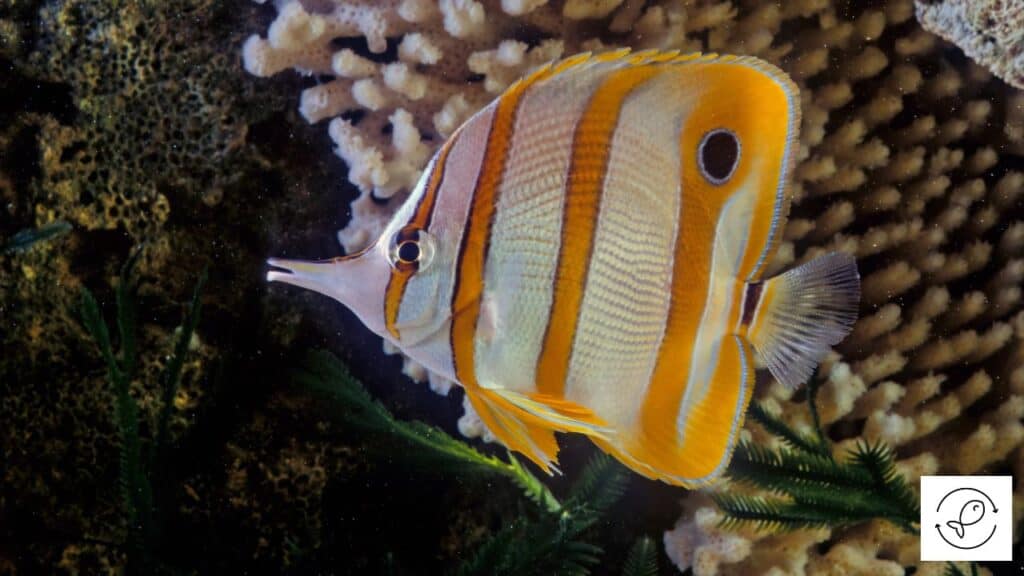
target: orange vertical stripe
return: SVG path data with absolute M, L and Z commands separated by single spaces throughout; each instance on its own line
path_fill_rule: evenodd
M 561 240 L 553 289 L 552 305 L 536 370 L 537 392 L 562 398 L 568 373 L 593 247 L 601 201 L 603 185 L 610 157 L 612 141 L 624 101 L 635 88 L 659 72 L 657 67 L 650 65 L 613 71 L 594 92 L 574 131 L 569 172 L 563 204 Z
M 687 456 L 687 477 L 697 480 L 694 485 L 702 485 L 701 479 L 714 473 L 723 462 L 731 448 L 729 444 L 730 435 L 735 446 L 735 435 L 739 434 L 754 385 L 753 350 L 743 339 L 734 335 L 724 335 L 719 354 L 719 361 L 713 376 L 713 383 L 707 395 L 693 406 L 692 413 L 701 417 L 688 419 L 681 449 Z M 721 431 L 725 436 L 721 438 L 707 438 L 708 430 Z M 732 429 L 735 420 L 738 429 Z M 741 411 L 737 418 L 737 410 Z
M 401 230 L 426 230 L 429 226 L 433 215 L 439 189 L 444 177 L 448 156 L 461 130 L 461 128 L 447 140 L 439 152 L 437 158 L 432 167 L 428 182 L 411 219 Z M 396 340 L 400 339 L 400 333 L 397 327 L 399 308 L 410 278 L 416 271 L 415 266 L 409 267 L 399 267 L 395 266 L 392 270 L 386 290 L 385 299 L 385 317 L 386 329 Z
M 728 438 L 687 435 L 687 445 L 680 445 L 680 434 L 676 427 L 691 367 L 690 362 L 708 297 L 716 225 L 725 202 L 758 169 L 759 189 L 752 226 L 733 293 L 725 296 L 733 301 L 728 328 L 739 319 L 745 277 L 753 269 L 768 239 L 780 175 L 777 170 L 763 168 L 780 166 L 790 111 L 777 83 L 761 72 L 747 65 L 695 64 L 704 89 L 697 97 L 697 104 L 687 118 L 680 140 L 683 179 L 678 231 L 674 253 L 672 295 L 666 329 L 641 413 L 635 455 L 656 468 L 684 477 L 698 478 L 704 474 L 704 464 L 696 456 L 708 456 Z M 696 162 L 696 149 L 704 134 L 725 124 L 739 135 L 744 151 L 735 173 L 725 185 L 715 186 L 701 178 Z M 731 423 L 723 418 L 734 413 L 737 395 L 734 364 L 715 371 L 707 396 L 693 407 L 688 419 L 699 418 L 708 427 L 721 426 L 721 434 L 728 435 Z M 730 343 L 723 342 L 718 363 L 736 364 Z M 743 94 L 758 92 L 764 94 L 757 107 L 742 106 Z M 727 333 L 714 336 L 731 339 Z M 724 119 L 723 111 L 731 111 Z
M 497 100 L 482 165 L 478 176 L 457 259 L 452 305 L 452 320 L 450 338 L 456 378 L 460 384 L 471 390 L 478 387 L 474 366 L 474 336 L 480 312 L 480 300 L 483 289 L 485 264 L 490 240 L 490 234 L 498 197 L 499 185 L 504 171 L 519 103 L 527 88 L 536 82 L 553 74 L 552 67 L 548 65 L 514 84 Z M 493 422 L 485 422 L 493 432 Z
M 743 95 L 744 86 L 737 82 L 733 85 L 731 72 L 738 67 L 694 64 L 706 83 L 714 88 L 702 92 L 697 98 L 698 103 L 687 118 L 680 137 L 682 181 L 678 220 L 679 224 L 674 251 L 671 297 L 665 332 L 658 354 L 654 371 L 640 413 L 640 437 L 646 440 L 639 449 L 647 454 L 641 459 L 663 470 L 679 471 L 688 468 L 679 456 L 679 434 L 676 428 L 677 418 L 690 370 L 690 361 L 707 300 L 717 220 L 725 203 L 751 170 L 751 163 L 741 161 L 730 181 L 722 186 L 714 186 L 703 179 L 697 166 L 696 153 L 700 140 L 707 131 L 719 127 L 720 117 L 716 110 L 731 109 L 729 100 Z M 735 126 L 744 118 L 730 117 L 729 126 L 741 134 L 748 133 L 745 126 Z

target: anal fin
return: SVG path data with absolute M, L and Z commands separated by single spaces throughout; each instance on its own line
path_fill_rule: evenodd
M 544 422 L 549 427 L 560 432 L 578 433 L 599 437 L 606 436 L 610 433 L 605 422 L 588 408 L 562 398 L 540 393 L 524 394 L 508 390 L 492 390 L 517 408 Z
M 544 426 L 541 421 L 520 410 L 499 395 L 494 390 L 475 387 L 466 389 L 466 393 L 474 409 L 487 427 L 508 449 L 521 453 L 532 461 L 548 474 L 558 472 L 557 463 L 558 445 L 552 429 Z
M 548 473 L 556 470 L 558 446 L 553 432 L 580 433 L 599 438 L 606 438 L 608 433 L 605 423 L 590 410 L 573 402 L 543 394 L 523 394 L 505 389 L 476 387 L 465 391 L 472 405 L 488 428 L 505 446 L 524 455 Z

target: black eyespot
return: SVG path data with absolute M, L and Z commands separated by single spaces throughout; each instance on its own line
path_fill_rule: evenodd
M 400 262 L 409 264 L 417 262 L 420 258 L 421 254 L 420 248 L 418 242 L 414 241 L 404 241 L 398 247 L 397 255 Z
M 715 185 L 720 185 L 726 182 L 733 174 L 739 162 L 741 150 L 739 140 L 733 132 L 725 129 L 715 129 L 706 134 L 698 147 L 697 156 L 697 162 L 703 176 L 711 183 Z

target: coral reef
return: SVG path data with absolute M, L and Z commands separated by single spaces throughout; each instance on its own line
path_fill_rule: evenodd
M 923 27 L 960 47 L 966 54 L 1010 84 L 1024 89 L 1024 3 L 1019 0 L 955 0 L 929 1 L 915 0 L 917 17 Z
M 322 80 L 302 93 L 299 109 L 310 123 L 325 120 L 337 154 L 349 165 L 349 180 L 362 191 L 338 240 L 351 252 L 369 242 L 402 199 L 433 149 L 465 118 L 533 65 L 579 51 L 624 46 L 754 54 L 782 66 L 802 88 L 803 122 L 791 220 L 773 272 L 833 249 L 857 255 L 863 278 L 862 317 L 853 333 L 819 369 L 821 415 L 839 458 L 857 440 L 883 441 L 896 448 L 899 469 L 913 485 L 921 474 L 1003 470 L 1024 465 L 1024 367 L 1024 313 L 1020 312 L 1024 223 L 1020 207 L 1024 176 L 1019 170 L 1024 149 L 1024 100 L 981 66 L 951 59 L 953 52 L 915 21 L 913 0 L 896 0 L 883 5 L 802 0 L 783 3 L 688 1 L 548 2 L 544 0 L 347 2 L 283 0 L 265 37 L 253 36 L 243 46 L 247 70 L 263 77 L 290 68 Z M 942 567 L 918 564 L 917 539 L 878 521 L 835 533 L 825 530 L 779 536 L 753 532 L 724 533 L 717 525 L 717 511 L 702 493 L 684 497 L 684 517 L 664 538 L 668 553 L 679 569 L 694 568 L 694 574 L 901 573 L 915 565 L 918 574 L 933 574 Z M 796 429 L 809 429 L 811 420 L 799 397 L 773 383 L 760 387 L 756 398 Z M 774 442 L 764 430 L 750 423 L 743 433 L 758 442 Z M 422 380 L 429 375 L 407 361 L 405 373 Z M 467 413 L 462 432 L 483 433 Z M 1024 484 L 1016 486 L 1016 508 L 1024 508 Z
M 172 9 L 149 3 L 72 1 L 48 4 L 40 11 L 39 40 L 31 64 L 35 78 L 69 84 L 76 118 L 70 125 L 52 116 L 39 118 L 42 176 L 33 198 L 36 220 L 41 224 L 60 218 L 87 229 L 125 229 L 136 241 L 153 236 L 166 222 L 171 212 L 170 197 L 199 198 L 209 206 L 219 203 L 227 186 L 245 172 L 246 163 L 259 162 L 245 143 L 248 126 L 255 118 L 250 87 L 235 74 L 224 73 L 235 65 L 226 37 L 224 46 L 212 45 L 202 37 L 215 25 L 218 7 L 210 0 L 191 0 Z
M 142 434 L 149 440 L 157 426 L 159 379 L 181 318 L 179 305 L 207 261 L 229 254 L 218 270 L 237 278 L 260 259 L 246 252 L 237 228 L 205 225 L 217 217 L 253 222 L 254 200 L 228 197 L 267 165 L 260 152 L 246 140 L 251 127 L 280 102 L 278 91 L 261 89 L 259 94 L 232 54 L 245 25 L 225 19 L 223 5 L 203 1 L 174 3 L 88 1 L 40 2 L 0 2 L 0 237 L 0 420 L 5 424 L 0 443 L 5 460 L 0 483 L 0 568 L 10 556 L 22 572 L 99 573 L 123 568 L 124 554 L 119 544 L 126 529 L 117 488 L 118 440 L 113 420 L 112 401 L 99 356 L 83 330 L 77 308 L 83 285 L 95 288 L 104 311 L 110 313 L 119 266 L 133 245 L 142 247 L 136 268 L 144 278 L 140 289 L 146 310 L 136 341 L 142 352 L 130 392 L 140 405 Z M 193 354 L 185 365 L 169 433 L 176 440 L 186 437 L 211 402 L 208 378 L 224 341 L 210 325 L 192 339 Z M 213 314 L 223 323 L 237 323 L 246 286 L 220 280 Z M 62 234 L 23 244 L 17 232 L 53 230 L 56 225 Z M 256 227 L 244 230 L 244 241 L 261 245 Z M 188 226 L 174 226 L 172 209 Z

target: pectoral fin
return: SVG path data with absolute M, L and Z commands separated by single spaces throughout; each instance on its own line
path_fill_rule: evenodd
M 807 381 L 815 368 L 831 347 L 844 339 L 855 323 L 860 299 L 860 281 L 854 257 L 844 253 L 830 253 L 760 284 L 757 304 L 748 330 L 748 339 L 775 378 L 788 388 L 792 389 Z

